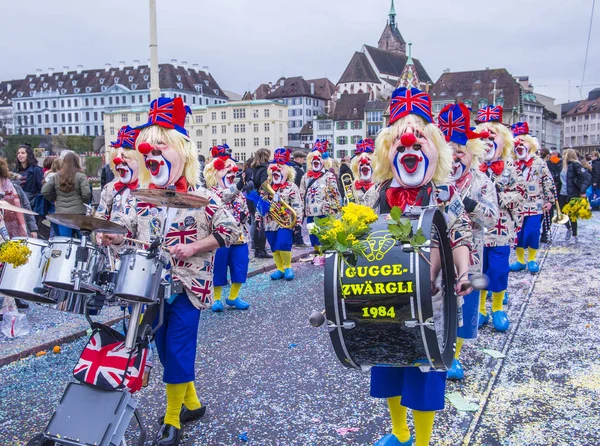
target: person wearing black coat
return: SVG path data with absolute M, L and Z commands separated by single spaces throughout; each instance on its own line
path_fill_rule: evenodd
M 589 171 L 578 161 L 577 154 L 574 149 L 568 149 L 563 152 L 563 168 L 560 174 L 561 185 L 559 191 L 559 204 L 562 208 L 569 202 L 571 198 L 578 197 L 586 197 L 586 192 L 592 181 L 592 177 Z M 578 231 L 577 221 L 573 222 L 569 221 L 567 224 L 567 231 L 566 239 L 576 243 Z
M 591 158 L 592 171 L 591 173 L 592 177 L 593 195 L 597 195 L 596 189 L 600 186 L 600 155 L 596 150 L 590 154 Z
M 261 186 L 268 179 L 268 162 L 271 156 L 271 151 L 267 149 L 259 149 L 254 156 L 254 161 L 251 167 L 253 169 L 252 176 L 252 182 L 256 191 L 259 191 Z M 272 255 L 266 251 L 266 239 L 265 232 L 260 219 L 255 219 L 251 227 L 251 232 L 254 244 L 254 253 L 256 258 L 272 258 Z M 246 183 L 250 182 L 250 178 L 246 178 Z

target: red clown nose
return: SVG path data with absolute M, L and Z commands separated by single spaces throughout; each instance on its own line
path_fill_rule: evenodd
M 406 133 L 401 136 L 400 142 L 401 141 L 402 146 L 406 147 L 410 147 L 414 145 L 416 141 L 416 136 L 412 133 Z
M 153 149 L 153 146 L 150 144 L 146 142 L 144 142 L 138 145 L 138 151 L 144 155 L 148 155 Z
M 123 159 L 119 157 L 115 157 L 114 160 L 113 159 L 115 165 L 119 165 L 119 164 L 123 163 Z
M 365 158 L 363 158 L 360 160 L 360 164 L 369 164 L 369 160 Z
M 235 165 L 232 169 L 232 172 L 237 173 L 239 170 L 240 169 L 236 166 Z

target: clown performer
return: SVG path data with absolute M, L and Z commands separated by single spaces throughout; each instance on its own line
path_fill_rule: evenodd
M 392 207 L 399 207 L 403 212 L 420 213 L 423 207 L 435 205 L 445 214 L 454 263 L 457 272 L 456 293 L 460 296 L 471 293 L 468 278 L 472 237 L 469 222 L 459 193 L 453 186 L 446 184 L 452 166 L 452 153 L 441 132 L 432 121 L 430 96 L 418 89 L 401 87 L 393 92 L 390 105 L 390 126 L 380 132 L 375 144 L 375 168 L 373 176 L 377 186 L 370 188 L 363 202 L 383 214 L 389 213 Z M 412 408 L 415 428 L 415 440 L 417 445 L 428 445 L 434 425 L 435 411 L 443 409 L 446 380 L 446 372 L 422 372 L 419 367 L 400 367 L 376 366 L 371 369 L 371 397 L 387 398 L 392 424 L 392 433 L 385 436 L 377 442 L 377 446 L 395 446 L 413 444 L 407 422 L 407 409 Z M 436 271 L 432 268 L 432 277 L 437 277 Z
M 374 141 L 371 139 L 366 139 L 358 142 L 356 145 L 355 153 L 350 163 L 352 172 L 355 179 L 354 184 L 356 195 L 357 204 L 362 204 L 362 201 L 366 193 L 374 184 L 372 179 L 373 175 L 373 163 Z
M 510 270 L 514 272 L 527 269 L 531 274 L 539 273 L 539 265 L 536 260 L 537 251 L 539 247 L 543 215 L 551 209 L 556 199 L 556 193 L 553 179 L 546 162 L 536 155 L 539 148 L 537 141 L 529 134 L 529 128 L 527 122 L 519 122 L 512 126 L 513 134 L 515 138 L 513 155 L 517 169 L 522 175 L 525 182 L 526 194 L 522 209 L 523 221 L 521 229 L 518 234 L 517 239 L 516 255 L 517 261 L 510 265 Z M 525 264 L 525 248 L 528 248 L 528 260 Z
M 225 303 L 240 310 L 246 310 L 250 305 L 238 296 L 241 288 L 247 278 L 249 258 L 248 243 L 249 237 L 247 226 L 249 212 L 245 196 L 241 192 L 244 184 L 243 180 L 236 181 L 236 175 L 239 170 L 236 164 L 236 160 L 232 158 L 231 150 L 228 144 L 212 147 L 211 154 L 213 158 L 204 170 L 204 176 L 207 186 L 222 202 L 236 219 L 242 236 L 235 243 L 228 247 L 220 247 L 216 252 L 214 262 L 214 302 L 212 306 L 212 312 L 222 312 L 224 308 L 221 298 L 222 289 L 227 283 L 227 271 L 229 270 L 232 284 L 230 294 Z
M 273 160 L 269 162 L 268 175 L 268 182 L 275 193 L 275 197 L 268 197 L 266 191 L 261 188 L 260 192 L 262 204 L 271 201 L 271 203 L 265 205 L 257 204 L 257 218 L 262 217 L 265 227 L 265 234 L 270 246 L 277 269 L 271 275 L 271 280 L 279 280 L 283 278 L 287 280 L 293 280 L 295 276 L 291 266 L 292 256 L 293 228 L 286 228 L 273 218 L 273 213 L 286 214 L 288 219 L 291 213 L 282 205 L 282 201 L 292 208 L 297 217 L 302 216 L 303 208 L 299 190 L 294 181 L 296 171 L 290 164 L 290 149 L 279 148 L 275 150 Z
M 326 140 L 316 140 L 313 149 L 307 156 L 307 168 L 309 169 L 302 179 L 300 187 L 300 193 L 304 207 L 304 211 L 308 224 L 312 223 L 316 217 L 321 218 L 338 215 L 341 207 L 341 198 L 335 174 L 330 170 L 332 166 L 332 161 L 327 150 L 329 142 Z M 318 247 L 320 244 L 317 237 L 311 234 L 310 237 L 311 244 L 316 252 L 302 259 L 305 263 L 313 261 L 318 253 Z
M 490 106 L 479 110 L 476 120 L 479 124 L 476 129 L 477 133 L 488 132 L 489 136 L 485 142 L 484 162 L 480 166 L 480 170 L 488 176 L 494 184 L 497 194 L 499 210 L 498 219 L 493 227 L 488 229 L 484 237 L 484 248 L 482 262 L 482 270 L 489 278 L 488 290 L 492 292 L 492 319 L 495 330 L 506 333 L 510 324 L 503 307 L 506 290 L 508 286 L 510 248 L 515 244 L 516 235 L 521 224 L 521 208 L 525 192 L 523 177 L 511 162 L 514 141 L 512 133 L 502 122 L 502 106 Z M 486 306 L 487 290 L 480 290 L 479 327 L 489 322 Z
M 471 254 L 471 261 L 470 274 L 476 274 L 481 273 L 481 264 L 480 260 L 483 254 L 484 230 L 489 229 L 496 224 L 498 217 L 498 203 L 494 185 L 488 177 L 478 169 L 486 148 L 481 139 L 490 135 L 473 133 L 470 128 L 470 112 L 466 105 L 461 103 L 448 105 L 442 109 L 438 117 L 438 125 L 444 134 L 453 151 L 453 162 L 451 172 L 449 177 L 461 194 L 466 211 L 471 222 L 471 228 L 473 236 L 474 248 Z M 477 339 L 479 299 L 479 291 L 474 291 L 465 296 L 462 308 L 462 326 L 458 327 L 455 358 L 451 367 L 447 373 L 447 379 L 464 379 L 464 371 L 459 360 L 461 349 L 465 341 L 472 343 Z
M 141 183 L 143 188 L 149 183 L 149 172 L 144 168 L 139 167 L 145 163 L 141 154 L 135 150 L 135 141 L 139 131 L 128 126 L 124 126 L 118 132 L 117 141 L 111 143 L 112 149 L 109 154 L 109 163 L 116 177 L 113 181 L 105 185 L 101 193 L 99 204 L 95 216 L 124 225 L 128 230 L 128 237 L 137 232 L 133 226 L 137 220 L 136 209 L 136 200 L 130 192 L 138 189 Z M 101 236 L 97 234 L 97 239 L 101 241 Z
M 160 98 L 151 101 L 148 123 L 137 128 L 140 132 L 136 141 L 136 148 L 145 158 L 145 166 L 150 171 L 151 189 L 168 189 L 199 196 L 207 200 L 209 205 L 199 208 L 166 210 L 138 202 L 135 238 L 149 242 L 161 236 L 164 227 L 166 232 L 164 241 L 171 258 L 165 270 L 172 280 L 171 296 L 165 296 L 163 325 L 157 331 L 155 340 L 160 360 L 164 368 L 163 380 L 166 384 L 167 407 L 163 423 L 158 432 L 154 444 L 161 446 L 179 445 L 181 434 L 181 424 L 196 420 L 204 415 L 207 407 L 200 404 L 194 384 L 196 352 L 200 312 L 212 306 L 213 257 L 217 248 L 229 246 L 239 240 L 241 232 L 235 218 L 222 206 L 219 198 L 205 189 L 195 189 L 199 174 L 199 165 L 196 151 L 184 126 L 186 116 L 190 111 L 181 98 Z M 103 234 L 102 244 L 122 244 L 123 235 Z

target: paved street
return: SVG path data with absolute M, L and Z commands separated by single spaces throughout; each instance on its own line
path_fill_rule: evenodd
M 185 426 L 185 445 L 244 445 L 238 437 L 246 431 L 249 445 L 369 445 L 389 430 L 386 402 L 370 398 L 368 374 L 345 369 L 335 358 L 326 332 L 309 326 L 307 319 L 312 309 L 322 309 L 323 274 L 320 267 L 295 263 L 296 279 L 292 283 L 272 282 L 267 273 L 253 277 L 242 290 L 242 296 L 253 305 L 248 312 L 229 311 L 223 314 L 206 312 L 202 315 L 197 363 L 197 389 L 209 411 L 201 423 Z M 476 346 L 465 346 L 463 356 L 467 376 L 462 383 L 449 383 L 447 393 L 456 392 L 479 409 L 475 412 L 459 411 L 449 403 L 438 415 L 432 445 L 596 445 L 600 436 L 600 420 L 598 398 L 600 391 L 600 364 L 598 354 L 600 311 L 597 294 L 600 283 L 597 253 L 600 246 L 600 222 L 595 219 L 581 224 L 579 245 L 564 244 L 564 228 L 559 228 L 556 240 L 548 252 L 541 252 L 543 267 L 537 279 L 525 272 L 511 275 L 509 291 L 509 316 L 513 324 L 507 334 L 497 334 L 490 328 L 484 329 Z M 27 358 L 0 368 L 0 386 L 3 398 L 0 407 L 0 436 L 2 444 L 23 444 L 36 433 L 42 430 L 71 378 L 71 371 L 84 344 L 84 339 L 64 345 L 62 354 Z M 150 386 L 139 393 L 143 415 L 152 433 L 158 428 L 157 419 L 164 409 L 164 391 L 158 366 L 154 368 Z M 497 350 L 507 356 L 503 359 L 495 359 L 481 349 Z M 133 439 L 138 433 L 133 422 L 130 430 Z

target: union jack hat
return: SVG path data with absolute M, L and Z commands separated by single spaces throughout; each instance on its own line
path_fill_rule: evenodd
M 275 164 L 282 165 L 284 164 L 289 165 L 291 157 L 291 149 L 287 148 L 279 148 L 274 151 L 273 161 L 270 161 L 270 164 Z
M 132 128 L 128 125 L 119 129 L 116 142 L 111 142 L 111 146 L 116 148 L 135 149 L 135 140 L 139 134 L 139 130 Z
M 503 109 L 502 106 L 489 106 L 478 110 L 476 121 L 476 123 L 493 122 L 502 122 Z
M 389 125 L 391 125 L 400 119 L 410 114 L 415 114 L 422 117 L 429 123 L 433 123 L 433 119 L 431 111 L 431 98 L 427 93 L 413 87 L 410 90 L 405 87 L 400 87 L 393 92 L 390 103 L 390 118 Z
M 470 126 L 470 113 L 466 105 L 462 103 L 457 104 L 447 104 L 440 112 L 438 119 L 438 126 L 443 133 L 447 142 L 453 142 L 464 146 L 469 139 L 474 139 L 482 137 L 483 135 L 473 132 Z
M 356 145 L 355 153 L 354 156 L 361 155 L 359 154 L 366 153 L 373 153 L 374 151 L 374 141 L 371 139 L 367 139 L 363 140 L 360 140 Z
M 222 144 L 224 145 L 220 145 L 212 147 L 211 152 L 211 156 L 214 158 L 219 158 L 223 160 L 230 159 L 235 162 L 237 162 L 237 160 L 233 159 L 232 156 L 232 152 L 230 148 L 227 144 Z
M 329 156 L 327 150 L 329 143 L 329 141 L 325 139 L 321 140 L 317 139 L 314 143 L 312 151 L 318 151 L 322 154 L 322 158 L 327 159 Z
M 185 105 L 181 97 L 174 98 L 159 97 L 151 102 L 147 123 L 139 126 L 137 129 L 142 129 L 153 125 L 157 125 L 169 129 L 174 129 L 183 135 L 189 138 L 188 131 L 184 128 L 185 124 L 186 115 L 191 113 L 189 106 Z
M 511 128 L 513 133 L 513 137 L 514 135 L 515 137 L 520 135 L 529 134 L 529 127 L 527 122 L 518 122 L 514 124 L 513 124 Z

